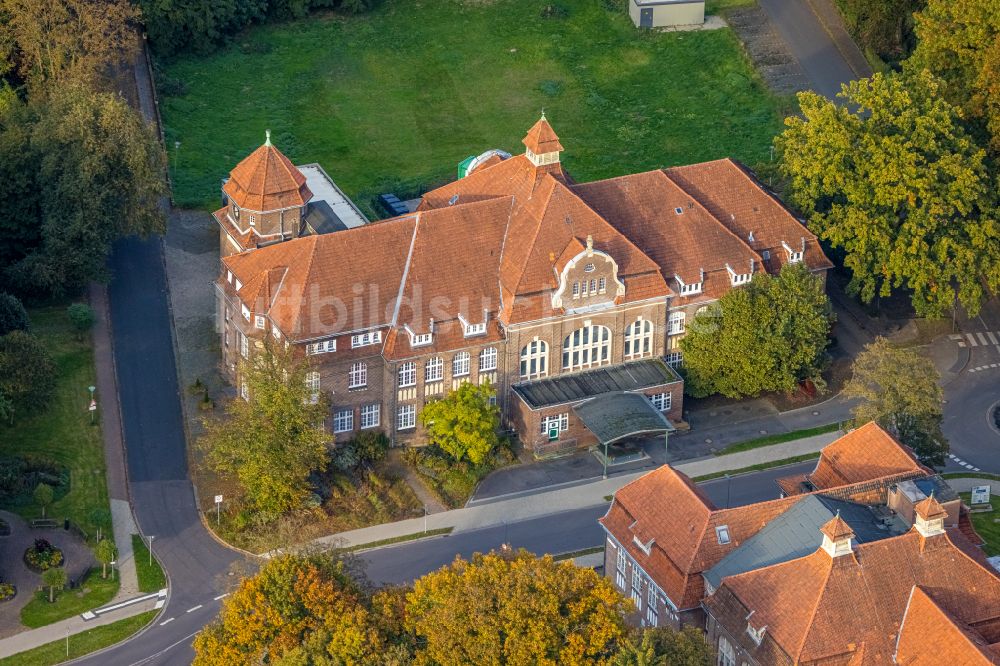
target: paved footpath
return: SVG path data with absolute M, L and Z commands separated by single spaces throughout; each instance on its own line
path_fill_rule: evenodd
M 429 515 L 425 518 L 411 519 L 353 530 L 318 539 L 314 542 L 323 546 L 345 547 L 357 546 L 387 539 L 416 534 L 428 530 L 451 528 L 456 532 L 518 522 L 556 513 L 604 504 L 621 487 L 649 471 L 644 470 L 573 482 L 539 491 L 529 491 L 498 497 L 463 508 Z M 754 465 L 786 459 L 798 455 L 817 452 L 838 437 L 841 433 L 835 432 L 722 456 L 714 456 L 678 464 L 676 468 L 691 477 L 745 468 Z

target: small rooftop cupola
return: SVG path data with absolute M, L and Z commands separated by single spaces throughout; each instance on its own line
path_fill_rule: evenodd
M 944 520 L 947 516 L 947 512 L 942 506 L 934 497 L 933 492 L 931 495 L 914 506 L 915 518 L 914 527 L 919 534 L 924 537 L 929 537 L 939 535 L 945 533 L 944 524 Z
M 523 140 L 526 150 L 525 154 L 529 161 L 536 167 L 560 163 L 560 153 L 563 149 L 558 137 L 547 120 L 543 111 L 541 117 L 529 131 Z
M 839 510 L 835 517 L 822 526 L 820 531 L 823 535 L 823 540 L 821 548 L 828 553 L 831 557 L 836 558 L 845 555 L 851 554 L 853 550 L 852 542 L 854 537 L 854 533 L 852 529 L 844 520 L 839 517 Z
M 239 163 L 230 173 L 230 177 L 223 187 L 223 191 L 238 208 L 263 213 L 304 206 L 314 196 L 306 184 L 306 178 L 293 163 L 271 143 L 270 129 L 265 131 L 265 143 Z

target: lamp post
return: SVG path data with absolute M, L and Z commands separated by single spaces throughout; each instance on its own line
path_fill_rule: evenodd
M 112 581 L 116 580 L 115 579 L 115 569 L 117 562 L 116 560 L 113 560 L 109 563 L 112 568 Z
M 149 566 L 153 565 L 152 564 L 152 544 L 154 538 L 156 538 L 152 535 L 149 535 L 148 539 L 149 545 L 148 549 L 149 561 Z

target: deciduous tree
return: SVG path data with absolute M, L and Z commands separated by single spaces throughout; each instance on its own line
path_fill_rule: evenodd
M 714 649 L 707 643 L 704 633 L 697 627 L 687 626 L 678 631 L 670 627 L 646 628 L 626 641 L 614 660 L 614 666 L 712 666 L 716 663 Z
M 61 567 L 54 567 L 45 570 L 42 574 L 42 578 L 43 584 L 49 589 L 49 603 L 55 602 L 55 592 L 56 588 L 63 589 L 67 582 L 68 578 L 65 570 Z
M 924 71 L 905 76 L 879 74 L 844 86 L 841 106 L 809 91 L 798 96 L 803 115 L 785 119 L 787 129 L 776 140 L 783 172 L 790 178 L 790 200 L 806 214 L 810 228 L 833 245 L 846 251 L 844 265 L 852 271 L 851 289 L 867 301 L 901 286 L 912 290 L 912 303 L 920 315 L 940 315 L 953 305 L 956 296 L 971 314 L 977 312 L 984 297 L 983 281 L 994 290 L 1000 288 L 1000 227 L 997 222 L 992 182 L 984 161 L 985 153 L 963 129 L 959 110 L 940 96 L 940 81 Z
M 50 485 L 43 483 L 39 483 L 35 488 L 33 492 L 33 498 L 35 502 L 42 510 L 42 517 L 45 518 L 47 510 L 54 500 L 54 489 Z
M 102 539 L 95 545 L 94 552 L 96 558 L 102 565 L 102 578 L 107 579 L 107 566 L 114 561 L 117 555 L 117 550 L 113 542 L 109 539 Z
M 938 383 L 940 376 L 931 361 L 912 350 L 896 348 L 883 338 L 878 338 L 859 354 L 853 364 L 853 376 L 845 386 L 843 393 L 847 398 L 860 398 L 861 402 L 853 411 L 856 427 L 875 420 L 905 444 L 913 448 L 921 462 L 934 466 L 942 466 L 949 446 L 941 431 L 943 391 Z
M 342 565 L 327 555 L 282 555 L 267 561 L 255 576 L 244 579 L 237 590 L 225 601 L 219 619 L 205 628 L 195 640 L 195 666 L 206 666 L 259 663 L 304 664 L 344 664 L 375 663 L 382 644 L 363 596 L 345 574 Z
M 834 317 L 821 281 L 800 264 L 786 265 L 777 278 L 763 274 L 755 276 L 750 284 L 730 291 L 713 307 L 695 317 L 681 343 L 687 392 L 697 397 L 718 393 L 731 397 L 744 397 L 777 390 L 792 391 L 801 380 L 809 379 L 821 384 L 820 372 L 824 364 L 829 332 Z
M 18 413 L 30 412 L 46 406 L 56 388 L 56 369 L 51 357 L 43 344 L 33 336 L 24 331 L 14 331 L 0 338 L 0 390 L 10 401 Z
M 496 393 L 489 383 L 477 384 L 466 382 L 442 399 L 427 403 L 420 413 L 420 421 L 426 427 L 429 441 L 457 460 L 467 459 L 475 465 L 482 464 L 498 442 L 499 408 L 490 401 Z
M 28 330 L 30 323 L 27 312 L 19 299 L 12 295 L 5 293 L 0 293 L 0 335 L 5 335 L 10 332 L 16 330 Z
M 590 569 L 579 568 L 568 562 L 554 562 L 550 556 L 538 558 L 524 551 L 486 554 L 476 554 L 470 562 L 457 557 L 453 564 L 418 579 L 407 598 L 406 623 L 418 640 L 418 658 L 442 666 L 520 664 L 559 665 L 608 664 L 626 634 L 625 615 L 633 604 L 616 591 L 610 582 Z
M 328 436 L 322 427 L 329 408 L 325 393 L 314 397 L 305 381 L 309 366 L 278 346 L 269 343 L 240 367 L 239 378 L 245 384 L 250 399 L 235 398 L 228 403 L 225 418 L 205 421 L 206 432 L 200 442 L 210 466 L 220 473 L 236 476 L 254 510 L 266 520 L 303 505 L 309 494 L 308 478 L 311 472 L 324 470 L 328 461 Z
M 81 337 L 91 329 L 95 322 L 95 314 L 92 308 L 85 303 L 74 303 L 67 307 L 67 315 L 71 323 L 78 334 Z

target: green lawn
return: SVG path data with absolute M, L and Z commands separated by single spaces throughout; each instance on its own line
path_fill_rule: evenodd
M 724 477 L 727 475 L 734 476 L 793 464 L 820 458 L 820 452 L 808 453 L 783 459 L 761 463 L 737 469 L 721 471 L 695 477 L 692 480 L 697 483 Z
M 12 427 L 0 425 L 0 439 L 3 443 L 2 454 L 7 455 L 31 455 L 51 460 L 70 469 L 70 488 L 68 493 L 49 508 L 48 516 L 58 519 L 69 518 L 93 535 L 94 530 L 90 522 L 90 514 L 94 509 L 110 510 L 105 477 L 105 465 L 100 426 L 92 426 L 87 408 L 89 400 L 88 386 L 96 384 L 91 339 L 79 340 L 72 330 L 65 311 L 67 303 L 29 310 L 33 332 L 44 342 L 57 365 L 59 377 L 57 389 L 52 402 L 46 410 L 30 415 L 20 415 Z M 33 504 L 0 506 L 30 519 L 41 516 L 41 510 Z
M 985 540 L 984 551 L 989 556 L 1000 555 L 1000 510 L 996 509 L 1000 506 L 1000 497 L 994 496 L 990 499 L 995 510 L 990 512 L 976 513 L 971 514 L 973 524 L 977 532 Z M 968 506 L 971 500 L 971 493 L 961 493 L 962 499 Z
M 102 579 L 100 568 L 94 568 L 88 575 L 79 588 L 57 591 L 55 603 L 48 602 L 48 588 L 37 591 L 35 597 L 21 609 L 21 622 L 28 627 L 35 628 L 47 625 L 79 614 L 85 611 L 100 607 L 108 603 L 118 591 L 119 581 L 110 577 Z
M 783 433 L 778 433 L 764 436 L 732 445 L 715 453 L 716 456 L 726 455 L 770 445 L 787 442 L 837 431 L 841 427 L 839 423 L 834 423 L 816 427 Z
M 679 33 L 638 32 L 624 12 L 611 12 L 596 0 L 562 0 L 563 17 L 542 19 L 537 0 L 386 0 L 373 12 L 353 18 L 318 14 L 302 21 L 256 27 L 237 38 L 230 47 L 208 57 L 187 56 L 160 65 L 161 106 L 177 204 L 208 208 L 218 205 L 220 181 L 237 162 L 263 142 L 265 128 L 271 128 L 274 142 L 296 163 L 319 162 L 357 203 L 368 209 L 372 196 L 388 189 L 405 196 L 454 178 L 458 161 L 494 146 L 522 153 L 521 139 L 543 108 L 565 145 L 564 164 L 577 180 L 584 181 L 732 155 L 752 165 L 769 158 L 769 147 L 791 102 L 769 94 L 751 68 L 731 30 Z
M 149 551 L 145 541 L 140 535 L 134 533 L 131 537 L 134 558 L 140 591 L 147 593 L 159 591 L 167 586 L 165 575 L 157 560 L 150 557 Z
M 83 656 L 118 643 L 141 629 L 154 618 L 158 611 L 150 611 L 109 624 L 101 626 L 70 636 L 69 641 L 69 658 L 66 652 L 67 641 L 63 639 L 51 642 L 30 650 L 0 659 L 0 666 L 50 666 Z

